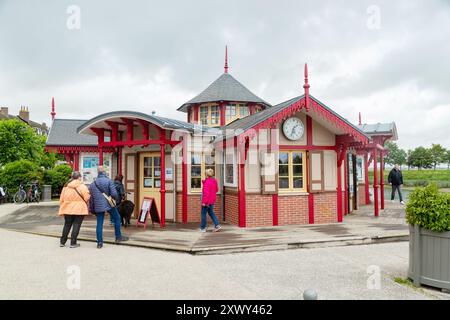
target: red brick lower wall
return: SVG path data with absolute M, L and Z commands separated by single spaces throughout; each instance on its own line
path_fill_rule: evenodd
M 250 227 L 273 226 L 272 200 L 272 195 L 250 194 L 246 194 L 246 226 Z
M 225 193 L 225 221 L 231 224 L 235 225 L 239 225 L 238 202 L 238 195 L 235 193 Z
M 187 222 L 200 222 L 201 216 L 201 207 L 200 194 L 187 194 L 188 203 L 187 208 L 188 208 L 187 217 Z M 176 222 L 182 222 L 182 193 L 177 193 L 176 204 Z M 217 199 L 214 208 L 215 213 L 219 221 L 222 221 L 221 206 L 221 196 L 217 194 Z
M 280 194 L 278 197 L 278 222 L 279 226 L 285 225 L 298 224 L 309 224 L 308 199 L 308 195 L 297 195 L 299 196 L 289 195 L 285 196 Z
M 333 223 L 337 222 L 337 192 L 327 192 L 323 193 L 314 193 L 314 224 L 329 223 Z
M 365 184 L 359 184 L 358 187 L 358 193 L 359 191 L 358 198 L 358 204 L 361 205 L 366 205 L 366 199 L 365 188 Z

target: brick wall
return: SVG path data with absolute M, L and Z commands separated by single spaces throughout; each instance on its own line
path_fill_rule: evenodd
M 237 193 L 225 193 L 225 218 L 226 222 L 227 222 L 234 225 L 239 225 L 238 210 L 238 198 Z
M 248 194 L 246 197 L 246 226 L 250 227 L 273 226 L 272 201 L 272 195 Z
M 361 205 L 366 205 L 365 185 L 366 184 L 359 184 L 358 191 L 359 191 L 358 200 L 358 204 Z
M 188 203 L 187 218 L 188 222 L 200 222 L 201 212 L 201 207 L 200 194 L 187 194 Z M 176 200 L 176 222 L 182 222 L 182 193 L 178 192 Z M 216 203 L 214 207 L 214 211 L 219 221 L 222 221 L 221 206 L 221 196 L 217 195 Z
M 333 223 L 337 222 L 337 194 L 334 192 L 327 192 L 323 193 L 314 193 L 314 220 L 315 224 L 328 223 Z
M 284 225 L 297 224 L 309 224 L 308 201 L 308 195 L 302 195 L 294 196 L 292 195 L 288 196 L 278 195 L 278 222 L 280 226 Z

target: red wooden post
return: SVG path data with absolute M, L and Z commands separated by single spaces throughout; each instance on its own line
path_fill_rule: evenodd
M 314 217 L 315 213 L 314 202 L 314 194 L 311 192 L 310 187 L 310 181 L 307 181 L 308 199 L 308 206 L 309 224 L 314 224 Z M 307 115 L 306 118 L 307 144 L 308 148 L 313 146 L 313 128 L 312 119 L 311 117 Z M 307 173 L 308 180 L 309 180 L 311 173 Z
M 74 165 L 71 160 L 70 154 L 69 153 L 65 153 L 64 155 L 65 157 L 65 161 L 66 161 L 68 165 L 72 167 L 72 169 L 74 169 Z
M 194 105 L 193 107 L 194 117 L 194 123 L 197 124 L 198 124 L 199 111 L 199 107 L 198 105 Z
M 99 165 L 102 166 L 103 164 L 103 148 L 99 146 Z
M 365 185 L 365 201 L 366 205 L 369 205 L 370 203 L 370 197 L 369 186 L 368 167 L 369 166 L 368 159 L 368 155 L 367 151 L 364 155 L 364 167 Z
M 380 151 L 380 192 L 381 210 L 384 210 L 385 203 L 384 196 L 384 172 L 383 168 L 384 164 L 384 158 L 383 160 L 384 155 L 384 151 Z
M 185 225 L 186 224 L 188 220 L 188 215 L 187 210 L 188 212 L 187 201 L 188 201 L 187 196 L 188 183 L 187 182 L 187 143 L 186 138 L 187 140 L 187 135 L 184 135 L 183 138 L 182 159 L 182 221 Z
M 239 220 L 239 227 L 246 227 L 246 209 L 245 186 L 245 162 L 246 158 L 245 154 L 246 144 L 245 139 L 238 144 L 239 151 L 239 181 L 238 200 L 239 216 L 238 214 Z
M 225 114 L 226 104 L 225 102 L 221 102 L 219 106 L 220 114 L 220 126 L 225 126 L 226 124 Z
M 74 159 L 74 169 L 75 171 L 79 171 L 79 152 L 75 152 L 73 155 Z
M 160 186 L 161 202 L 160 200 L 161 206 L 161 227 L 165 227 L 165 208 L 166 210 L 165 203 L 165 192 L 166 194 L 165 185 L 165 144 L 161 143 L 160 146 L 160 175 L 161 173 L 160 182 Z
M 374 179 L 373 183 L 374 195 L 374 214 L 377 218 L 379 214 L 378 199 L 378 185 L 377 168 L 377 164 L 378 160 L 377 159 L 377 151 L 376 146 L 374 149 L 373 147 L 373 151 L 374 171 Z
M 337 182 L 338 186 L 337 187 L 337 204 L 338 218 L 338 222 L 342 222 L 343 221 L 342 204 L 342 180 L 341 175 L 342 175 L 341 171 L 342 161 L 340 164 L 338 160 L 337 169 Z
M 118 174 L 121 175 L 122 175 L 122 147 L 119 147 L 118 150 Z

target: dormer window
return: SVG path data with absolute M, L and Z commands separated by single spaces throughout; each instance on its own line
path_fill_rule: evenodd
M 249 107 L 242 103 L 231 103 L 226 106 L 225 115 L 225 120 L 226 124 L 227 124 L 237 119 L 246 117 L 250 114 L 249 109 Z
M 204 104 L 199 107 L 199 123 L 206 126 L 216 126 L 220 125 L 220 111 L 219 107 L 216 103 L 213 103 L 209 104 Z

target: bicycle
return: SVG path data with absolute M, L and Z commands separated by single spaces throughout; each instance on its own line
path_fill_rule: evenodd
M 38 186 L 38 182 L 34 182 L 30 187 L 27 194 L 27 202 L 35 202 L 39 203 L 40 195 L 39 189 Z
M 19 188 L 19 189 L 15 194 L 13 198 L 15 204 L 23 203 L 27 198 L 27 194 L 25 191 L 25 189 L 23 183 L 20 183 Z
M 9 202 L 8 201 L 9 195 L 7 187 L 4 187 L 0 186 L 0 204 L 5 203 Z

